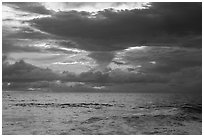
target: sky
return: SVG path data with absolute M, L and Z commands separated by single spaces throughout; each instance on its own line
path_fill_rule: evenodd
M 202 7 L 202 3 L 196 2 L 187 3 L 187 2 L 144 3 L 134 2 L 115 2 L 111 3 L 106 2 L 102 3 L 96 2 L 71 2 L 67 3 L 63 2 L 37 3 L 28 2 L 22 3 L 4 2 L 2 6 L 2 72 L 3 82 L 32 81 L 51 81 L 56 80 L 82 82 L 126 84 L 156 84 L 160 87 L 170 85 L 169 89 L 176 85 L 184 90 L 188 89 L 192 91 L 200 91 L 202 87 Z

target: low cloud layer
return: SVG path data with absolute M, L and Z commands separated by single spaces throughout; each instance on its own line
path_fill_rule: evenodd
M 196 83 L 201 83 L 202 79 L 202 71 L 201 67 L 191 67 L 182 69 L 179 71 L 174 72 L 166 74 L 156 73 L 146 73 L 125 72 L 120 69 L 110 70 L 109 71 L 109 72 L 104 73 L 100 71 L 92 71 L 84 72 L 78 75 L 73 73 L 67 72 L 62 73 L 64 74 L 56 73 L 49 69 L 42 69 L 35 66 L 28 64 L 22 60 L 13 64 L 9 64 L 5 62 L 4 61 L 3 67 L 3 82 L 15 82 L 42 81 L 49 81 L 58 80 L 70 82 L 72 81 L 77 82 L 84 82 L 105 83 L 177 83 L 175 84 L 184 83 L 190 83 L 193 81 Z
M 59 91 L 68 92 L 78 92 L 79 89 L 81 93 L 82 92 L 93 91 L 98 91 L 99 89 L 94 88 L 94 85 L 107 85 L 106 88 L 100 91 L 115 92 L 150 92 L 163 92 L 159 90 L 165 90 L 164 92 L 189 92 L 200 93 L 202 90 L 202 71 L 201 67 L 191 67 L 182 69 L 178 71 L 166 74 L 158 73 L 139 73 L 124 71 L 120 69 L 109 70 L 109 72 L 103 73 L 100 71 L 94 71 L 84 72 L 78 75 L 73 73 L 67 72 L 62 73 L 64 74 L 54 72 L 49 69 L 43 69 L 32 65 L 27 63 L 22 60 L 14 64 L 10 64 L 6 61 L 8 57 L 4 56 L 3 61 L 3 66 L 2 71 L 3 75 L 2 79 L 3 83 L 12 83 L 11 85 L 5 84 L 3 86 L 3 88 L 8 90 L 17 89 L 23 90 L 31 88 L 37 89 L 41 88 L 45 88 L 51 90 L 61 92 Z M 79 82 L 92 83 L 92 85 L 88 84 L 83 85 L 74 85 L 75 89 L 65 84 L 67 82 Z M 60 84 L 54 81 L 59 81 L 64 82 Z
M 49 69 L 45 69 L 39 68 L 30 64 L 26 63 L 22 60 L 19 61 L 14 64 L 9 64 L 5 62 L 2 67 L 2 74 L 3 72 L 2 81 L 5 82 L 17 82 L 40 81 L 44 80 L 49 81 L 53 80 L 60 79 L 60 75 L 55 73 L 51 70 Z

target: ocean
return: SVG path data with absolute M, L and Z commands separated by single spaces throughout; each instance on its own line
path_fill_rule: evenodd
M 91 93 L 81 93 L 79 92 L 75 93 L 59 92 L 23 91 L 3 91 L 2 96 L 2 131 L 3 135 L 25 134 L 28 135 L 87 135 L 99 135 L 103 134 L 108 135 L 127 135 L 134 134 L 132 135 L 143 134 L 147 135 L 152 134 L 162 134 L 167 135 L 171 134 L 175 135 L 194 134 L 202 134 L 202 96 L 195 94 L 158 93 L 109 93 L 105 92 Z

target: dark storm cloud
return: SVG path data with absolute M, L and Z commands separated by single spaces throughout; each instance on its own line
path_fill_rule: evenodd
M 88 56 L 94 59 L 98 65 L 95 69 L 88 72 L 84 72 L 78 75 L 69 72 L 62 74 L 57 74 L 48 69 L 42 69 L 24 62 L 16 62 L 14 65 L 6 63 L 7 57 L 3 57 L 3 69 L 2 73 L 3 81 L 37 81 L 44 80 L 49 81 L 53 80 L 74 81 L 105 83 L 160 83 L 171 84 L 193 90 L 201 90 L 202 76 L 201 68 L 202 64 L 202 3 L 153 3 L 149 9 L 137 10 L 139 9 L 114 11 L 113 9 L 107 9 L 102 11 L 98 11 L 95 15 L 87 11 L 64 11 L 54 12 L 46 9 L 40 3 L 4 3 L 17 11 L 23 11 L 31 14 L 35 13 L 49 16 L 37 17 L 29 21 L 24 21 L 15 26 L 14 22 L 10 29 L 6 22 L 15 21 L 16 19 L 4 19 L 2 48 L 4 53 L 25 51 L 26 52 L 42 52 L 41 47 L 32 46 L 33 42 L 39 41 L 35 46 L 51 46 L 43 50 L 54 52 L 74 53 L 73 52 L 62 48 L 74 48 L 81 49 L 91 52 Z M 147 46 L 148 51 L 144 50 L 123 50 L 131 47 L 140 46 L 143 45 Z M 113 70 L 106 68 L 111 61 L 117 65 L 118 69 Z M 114 60 L 115 55 L 121 52 L 127 52 L 124 56 L 119 59 Z M 127 71 L 119 70 L 122 65 L 128 65 Z M 57 43 L 49 43 L 50 39 Z M 83 7 L 83 2 L 78 5 Z M 142 67 L 136 68 L 139 64 Z M 22 17 L 27 15 L 22 14 Z
M 50 81 L 57 80 L 61 80 L 67 82 L 71 81 L 72 82 L 88 82 L 102 84 L 108 83 L 117 84 L 112 87 L 116 88 L 121 84 L 128 84 L 138 85 L 135 87 L 133 89 L 140 87 L 138 91 L 134 91 L 137 92 L 141 91 L 144 92 L 148 91 L 151 92 L 159 92 L 155 90 L 164 90 L 170 92 L 170 91 L 177 92 L 192 92 L 196 93 L 202 91 L 202 67 L 196 67 L 184 68 L 179 71 L 166 74 L 150 73 L 146 74 L 140 73 L 125 72 L 119 69 L 113 70 L 106 73 L 103 73 L 99 71 L 95 72 L 91 71 L 82 73 L 78 75 L 74 74 L 75 73 L 66 72 L 62 74 L 56 73 L 49 69 L 43 69 L 32 65 L 25 62 L 22 60 L 13 64 L 3 63 L 2 70 L 2 81 L 5 82 L 27 82 L 27 83 L 35 81 L 38 82 L 43 81 L 47 81 L 46 83 Z M 120 86 L 119 90 L 123 89 L 124 90 L 132 90 L 132 89 L 132 85 L 128 85 L 128 87 Z M 34 87 L 40 88 L 43 86 L 40 83 Z M 6 62 L 7 58 L 6 56 L 3 56 L 3 62 Z M 149 85 L 151 88 L 150 89 L 145 87 Z M 147 83 L 148 85 L 143 85 Z M 32 84 L 28 84 L 29 86 Z M 60 85 L 56 86 L 59 87 Z M 83 87 L 80 88 L 84 89 Z
M 202 7 L 202 3 L 191 3 L 193 2 L 185 3 L 183 2 L 179 3 L 177 2 L 169 3 L 163 2 L 165 3 L 154 3 L 152 7 L 152 10 L 157 12 L 161 17 L 163 21 L 162 27 L 163 25 L 164 30 L 170 34 L 175 34 L 179 36 L 181 35 L 192 34 L 201 34 L 202 24 L 202 10 L 201 12 Z
M 197 67 L 184 68 L 179 71 L 175 72 L 176 73 L 171 73 L 170 75 L 172 82 L 180 84 L 184 82 L 192 83 L 200 81 L 198 82 L 202 82 L 202 67 L 197 66 Z
M 147 47 L 143 50 L 134 50 L 126 52 L 124 56 L 123 57 L 124 60 L 130 64 L 135 65 L 141 65 L 142 67 L 140 71 L 146 73 L 167 73 L 176 72 L 182 69 L 186 68 L 195 67 L 199 66 L 198 67 L 202 66 L 202 51 L 199 49 L 195 48 L 191 48 L 171 47 L 159 47 L 153 46 L 151 47 Z M 151 61 L 155 61 L 155 64 L 152 64 Z
M 130 10 L 121 10 L 116 11 L 112 9 L 106 9 L 102 11 L 99 11 L 94 15 L 86 11 L 65 11 L 57 12 L 48 17 L 35 19 L 30 22 L 33 26 L 42 31 L 62 37 L 73 41 L 77 43 L 76 49 L 77 48 L 93 52 L 89 55 L 98 62 L 100 60 L 99 66 L 104 64 L 108 64 L 112 61 L 103 60 L 103 56 L 98 57 L 93 56 L 94 52 L 107 52 L 107 54 L 111 54 L 109 51 L 116 51 L 125 49 L 132 46 L 144 45 L 151 46 L 164 46 L 164 45 L 168 46 L 191 47 L 201 48 L 202 44 L 201 32 L 202 28 L 202 3 L 152 3 L 152 6 L 150 8 L 141 10 L 136 9 Z M 114 57 L 114 52 L 110 55 Z
M 171 81 L 168 83 L 170 83 L 175 86 L 181 88 L 181 90 L 183 90 L 187 92 L 200 93 L 202 93 L 202 67 L 196 66 L 198 67 L 193 67 L 181 69 L 180 71 L 173 73 L 171 73 L 169 77 L 170 77 Z
M 201 47 L 201 45 L 196 45 L 192 43 L 188 40 L 191 39 L 197 42 L 196 44 L 200 44 L 201 39 L 201 35 L 202 21 L 202 7 L 201 3 L 152 3 L 152 7 L 148 9 L 140 10 L 136 9 L 132 10 L 124 10 L 117 12 L 110 9 L 107 9 L 103 11 L 99 11 L 95 16 L 91 16 L 89 12 L 79 12 L 75 11 L 59 12 L 54 14 L 50 17 L 35 19 L 31 21 L 32 25 L 41 30 L 50 33 L 54 34 L 71 39 L 75 41 L 79 44 L 78 48 L 85 49 L 91 51 L 101 51 L 118 50 L 123 49 L 129 47 L 129 44 L 163 44 L 165 43 L 174 45 L 185 46 L 181 43 L 188 41 L 186 44 L 188 46 L 197 47 Z
M 156 74 L 143 74 L 139 73 L 137 74 L 133 72 L 125 72 L 119 69 L 115 69 L 117 70 L 109 70 L 109 72 L 104 73 L 100 71 L 94 71 L 82 72 L 81 74 L 77 75 L 70 73 L 65 73 L 65 75 L 62 80 L 67 81 L 87 82 L 102 83 L 166 83 L 170 80 L 169 77 L 164 76 Z
M 166 83 L 179 85 L 180 83 L 180 86 L 187 87 L 187 85 L 192 86 L 202 83 L 202 68 L 200 67 L 191 67 L 187 68 L 184 68 L 178 71 L 165 74 L 155 73 L 148 73 L 144 74 L 144 73 L 125 72 L 119 69 L 112 70 L 106 73 L 103 73 L 99 71 L 95 72 L 91 71 L 87 72 L 84 72 L 78 75 L 74 75 L 71 73 L 67 73 L 67 77 L 66 75 L 63 80 L 68 81 L 72 80 L 76 81 L 87 82 L 107 83 Z
M 129 72 L 123 72 L 123 71 L 119 69 L 113 70 L 107 73 L 103 73 L 100 71 L 92 71 L 84 72 L 78 75 L 74 74 L 75 73 L 65 72 L 64 74 L 54 73 L 52 70 L 48 69 L 43 69 L 30 64 L 25 62 L 21 60 L 13 64 L 3 63 L 2 70 L 2 74 L 3 74 L 2 78 L 3 82 L 25 82 L 40 81 L 44 80 L 48 81 L 57 80 L 69 81 L 82 82 L 86 82 L 107 83 L 109 82 L 114 83 L 150 83 L 148 82 L 157 83 L 161 83 L 169 81 L 166 77 L 158 75 L 159 74 L 150 74 L 146 75 L 133 73 Z M 5 55 L 3 62 L 6 62 L 6 57 Z
M 2 55 L 2 63 L 6 62 L 8 58 L 6 55 Z
M 14 64 L 6 64 L 4 63 L 2 67 L 2 81 L 5 82 L 23 82 L 40 81 L 45 80 L 49 81 L 58 79 L 60 78 L 59 74 L 54 73 L 52 70 L 48 69 L 43 69 L 27 63 L 22 60 L 19 61 Z
M 23 11 L 31 13 L 34 13 L 46 15 L 52 14 L 54 11 L 49 10 L 44 7 L 44 6 L 39 3 L 35 2 L 4 2 L 3 4 L 13 8 L 17 10 Z

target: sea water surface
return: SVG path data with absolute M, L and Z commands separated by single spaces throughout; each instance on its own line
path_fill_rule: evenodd
M 133 134 L 202 134 L 202 96 L 191 94 L 180 94 L 170 93 L 166 94 L 158 93 L 93 93 L 66 93 L 31 91 L 3 91 L 2 96 L 2 110 L 3 108 L 2 117 L 2 131 L 4 135 L 11 134 L 35 134 L 39 135 L 44 134 L 50 134 L 54 135 L 59 134 L 77 134 L 81 135 L 86 134 L 93 134 L 97 135 L 102 134 L 114 134 L 118 135 Z

